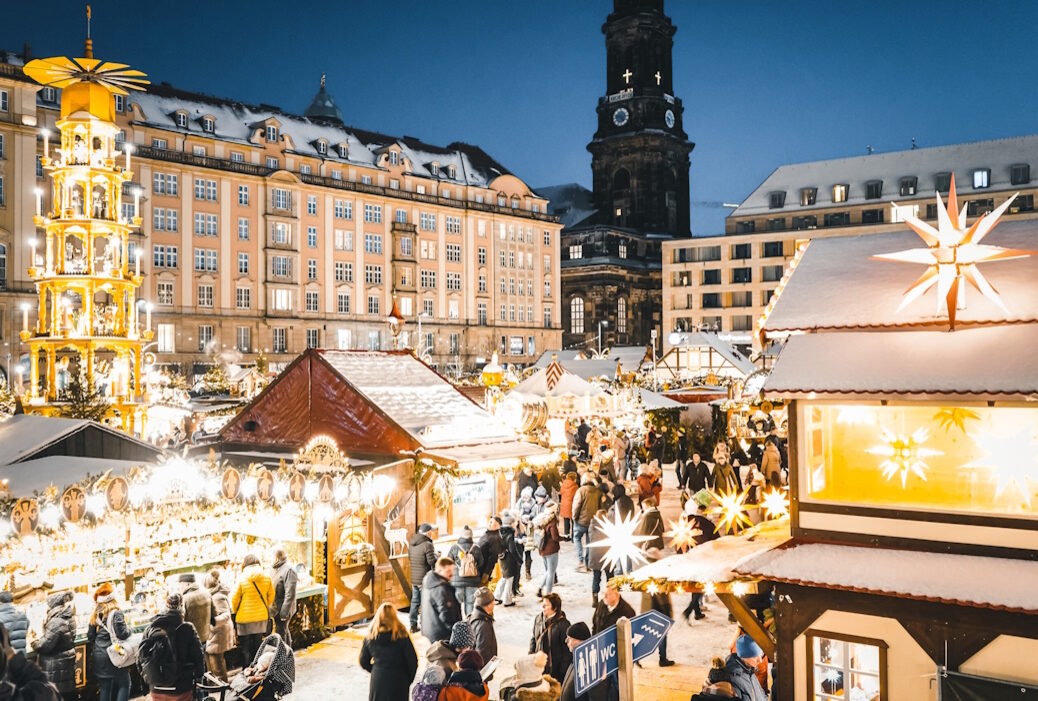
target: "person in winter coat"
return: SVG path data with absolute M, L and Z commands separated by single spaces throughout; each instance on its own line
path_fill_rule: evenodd
M 128 701 L 131 682 L 129 668 L 118 668 L 112 663 L 107 651 L 113 642 L 112 633 L 117 640 L 127 640 L 131 632 L 126 624 L 124 615 L 118 606 L 113 593 L 114 589 L 111 583 L 103 583 L 94 592 L 95 608 L 90 619 L 87 638 L 92 647 L 91 657 L 93 674 L 98 680 L 100 690 L 99 701 Z
M 531 494 L 541 485 L 537 476 L 533 471 L 532 466 L 525 465 L 516 480 L 517 490 L 520 495 L 529 487 Z
M 631 619 L 635 616 L 633 608 L 623 599 L 615 585 L 611 583 L 607 583 L 606 589 L 601 600 L 595 609 L 592 620 L 592 634 L 596 635 L 614 625 L 622 616 Z
M 557 680 L 564 679 L 566 670 L 572 662 L 572 654 L 565 640 L 570 624 L 562 610 L 561 598 L 556 594 L 546 594 L 542 600 L 542 609 L 535 619 L 529 647 L 529 653 L 542 652 L 547 656 L 542 672 Z
M 61 694 L 73 693 L 75 689 L 75 643 L 76 629 L 73 596 L 72 591 L 60 591 L 49 595 L 46 600 L 47 608 L 43 635 L 32 643 L 32 648 L 38 654 L 37 662 L 49 682 L 53 683 Z
M 573 526 L 572 536 L 575 544 L 578 561 L 578 571 L 588 572 L 588 554 L 585 542 L 591 542 L 587 538 L 593 516 L 599 510 L 602 499 L 602 494 L 598 489 L 594 476 L 590 472 L 586 472 L 581 480 L 581 486 L 577 491 L 574 497 L 572 510 Z
M 588 567 L 592 573 L 592 609 L 598 605 L 599 595 L 603 578 L 603 571 L 606 570 L 605 555 L 607 549 L 602 547 L 588 548 Z M 608 519 L 608 512 L 604 509 L 600 509 L 596 514 L 591 526 L 589 537 L 589 542 L 598 542 L 605 539 L 605 533 L 601 524 Z M 610 572 L 606 572 L 607 579 Z
M 685 485 L 691 494 L 694 495 L 704 489 L 708 488 L 710 480 L 710 471 L 708 465 L 703 462 L 699 453 L 693 453 L 691 460 L 685 465 Z
M 469 649 L 462 652 L 458 658 L 458 669 L 449 676 L 444 685 L 440 694 L 440 701 L 487 701 L 489 697 L 489 688 L 482 678 L 481 671 L 485 663 L 480 653 L 474 649 Z
M 757 678 L 756 672 L 759 661 L 763 655 L 763 651 L 748 635 L 742 634 L 736 641 L 736 651 L 729 656 L 725 663 L 725 669 L 728 675 L 728 680 L 734 688 L 740 701 L 766 701 L 767 697 Z
M 61 696 L 36 664 L 27 659 L 24 652 L 15 650 L 8 632 L 0 623 L 0 701 L 62 701 Z
M 211 596 L 206 588 L 201 588 L 193 572 L 179 575 L 178 581 L 184 604 L 184 617 L 186 621 L 194 626 L 200 640 L 204 641 L 208 640 L 213 613 Z
M 658 503 L 662 488 L 659 482 L 656 478 L 655 471 L 649 466 L 644 464 L 639 467 L 637 480 L 639 505 L 643 503 L 645 499 L 652 497 L 656 499 Z
M 510 511 L 506 510 L 501 514 L 502 522 L 500 533 L 502 544 L 502 551 L 499 557 L 501 576 L 494 593 L 494 599 L 507 607 L 514 606 L 513 597 L 515 583 L 521 570 L 524 552 L 521 544 L 516 541 L 515 527 L 515 518 Z
M 582 418 L 576 432 L 577 440 L 577 446 L 579 450 L 586 454 L 589 453 L 588 437 L 591 432 L 591 427 L 587 424 L 585 419 Z
M 717 462 L 714 466 L 713 472 L 711 477 L 712 481 L 712 489 L 719 494 L 737 492 L 741 491 L 742 485 L 737 470 L 729 462 Z
M 686 506 L 686 514 L 684 518 L 688 521 L 693 522 L 695 534 L 692 539 L 694 546 L 719 538 L 714 522 L 708 517 L 706 505 L 697 504 L 693 512 L 692 507 L 694 502 L 690 501 Z M 702 609 L 703 593 L 693 593 L 689 603 L 682 614 L 687 623 L 689 618 L 694 612 L 696 621 L 705 618 Z M 685 552 L 690 548 L 686 547 L 678 551 Z
M 467 620 L 472 631 L 474 640 L 472 647 L 479 652 L 484 659 L 489 661 L 498 654 L 498 646 L 493 617 L 495 602 L 493 596 L 487 588 L 480 588 L 476 593 L 474 600 L 475 608 Z
M 453 648 L 444 640 L 439 640 L 430 645 L 426 652 L 426 659 L 429 667 L 438 667 L 444 674 L 444 682 L 451 673 L 457 669 L 457 660 L 458 652 Z
M 421 604 L 421 585 L 427 573 L 434 568 L 436 561 L 436 552 L 432 538 L 433 526 L 427 523 L 419 525 L 409 542 L 408 555 L 410 568 L 411 594 L 411 600 L 409 613 L 410 633 L 418 632 L 419 613 Z
M 613 502 L 610 510 L 619 514 L 621 520 L 628 518 L 635 512 L 635 505 L 633 500 L 627 493 L 624 485 L 618 484 L 613 486 L 612 491 Z
M 250 553 L 244 557 L 242 574 L 234 591 L 231 601 L 232 612 L 236 625 L 240 648 L 245 660 L 251 663 L 263 639 L 267 633 L 270 611 L 275 595 L 271 579 L 261 568 L 257 557 Z
M 611 445 L 614 455 L 614 472 L 619 481 L 624 481 L 627 477 L 627 456 L 630 446 L 630 442 L 624 430 L 621 429 L 612 435 Z
M 561 685 L 559 681 L 543 673 L 546 663 L 546 656 L 542 651 L 521 657 L 514 663 L 515 674 L 502 682 L 501 687 L 501 695 L 502 701 L 558 701 L 562 692 Z
M 642 603 L 641 607 L 643 613 L 649 610 L 654 610 L 672 619 L 673 609 L 670 593 L 658 591 L 651 594 L 646 593 L 642 594 Z M 659 657 L 659 667 L 665 667 L 673 666 L 675 662 L 667 658 L 667 636 L 664 635 L 658 647 Z M 651 563 L 659 560 L 663 555 L 660 548 L 653 547 L 646 549 L 646 559 Z
M 144 635 L 145 642 L 160 630 L 171 641 L 176 662 L 176 679 L 173 686 L 160 688 L 152 685 L 151 694 L 152 701 L 192 701 L 196 684 L 201 680 L 206 670 L 201 643 L 193 625 L 185 621 L 183 614 L 183 597 L 176 592 L 167 597 L 165 610 L 158 613 L 152 620 Z
M 560 537 L 557 520 L 557 506 L 552 502 L 548 502 L 547 508 L 535 519 L 538 552 L 542 559 L 545 569 L 544 578 L 538 592 L 538 596 L 551 593 L 555 581 L 560 549 Z
M 209 630 L 209 637 L 203 642 L 208 671 L 222 681 L 228 681 L 228 672 L 224 654 L 235 646 L 233 623 L 231 617 L 230 593 L 228 587 L 221 582 L 221 571 L 213 568 L 207 574 L 203 583 L 212 600 L 213 620 Z
M 0 623 L 7 631 L 12 649 L 16 652 L 26 652 L 26 639 L 28 627 L 28 618 L 24 611 L 14 605 L 12 592 L 3 590 L 0 594 Z
M 449 674 L 437 664 L 431 663 L 425 670 L 420 680 L 412 689 L 411 701 L 438 701 L 441 690 Z M 437 645 L 442 645 L 442 643 L 436 643 L 433 647 Z
M 562 476 L 555 465 L 550 465 L 542 471 L 540 478 L 540 483 L 546 491 L 549 498 L 553 498 L 557 494 L 562 482 Z
M 560 494 L 559 501 L 560 513 L 563 523 L 562 534 L 563 540 L 571 540 L 573 533 L 573 510 L 574 500 L 579 487 L 576 472 L 566 472 L 559 490 Z
M 362 644 L 359 663 L 362 668 L 371 674 L 368 696 L 369 701 L 407 701 L 409 689 L 417 671 L 418 663 L 416 652 L 408 632 L 400 622 L 393 604 L 386 602 L 378 608 Z
M 641 547 L 645 549 L 656 548 L 662 550 L 665 546 L 663 537 L 664 527 L 663 520 L 655 498 L 649 497 L 643 503 L 643 510 L 641 519 L 636 530 L 637 535 L 649 536 L 653 539 L 644 542 Z
M 534 498 L 534 489 L 525 487 L 521 490 L 520 497 L 516 504 L 516 510 L 518 514 L 520 532 L 525 546 L 524 559 L 525 573 L 528 582 L 531 578 L 532 557 L 531 553 L 534 547 L 531 536 L 533 528 L 532 521 L 537 504 Z M 518 594 L 518 580 L 514 584 L 514 591 Z
M 769 486 L 774 487 L 780 487 L 782 484 L 782 464 L 780 452 L 775 442 L 768 440 L 765 443 L 765 447 L 761 463 L 761 471 L 764 475 Z
M 448 552 L 448 556 L 455 562 L 453 585 L 458 601 L 463 605 L 463 616 L 471 613 L 473 606 L 473 597 L 476 589 L 482 585 L 482 571 L 484 564 L 483 554 L 479 546 L 474 544 L 472 531 L 469 526 L 464 526 L 461 535 Z
M 422 583 L 421 626 L 424 636 L 432 642 L 449 640 L 451 632 L 451 627 L 462 618 L 461 608 L 451 581 L 454 573 L 455 563 L 452 558 L 444 557 L 438 560 L 433 571 L 427 573 Z
M 296 593 L 298 580 L 296 571 L 288 559 L 287 554 L 283 548 L 279 547 L 274 550 L 274 562 L 272 566 L 271 577 L 274 588 L 274 596 L 272 608 L 272 616 L 274 620 L 274 630 L 280 637 L 291 650 L 292 644 L 289 624 L 297 609 Z
M 504 547 L 500 532 L 501 520 L 498 516 L 492 516 L 488 522 L 486 530 L 477 543 L 483 561 L 480 569 L 481 583 L 486 584 L 492 579 L 495 566 L 498 562 Z
M 720 440 L 715 446 L 713 453 L 713 459 L 716 464 L 729 464 L 731 460 L 731 455 L 730 450 L 726 442 Z
M 570 665 L 562 682 L 559 701 L 607 701 L 610 688 L 609 683 L 600 683 L 590 689 L 580 696 L 576 696 L 575 689 L 576 663 Z M 583 642 L 591 638 L 591 633 L 586 624 L 582 622 L 578 622 L 571 625 L 567 631 L 566 642 L 572 653 Z

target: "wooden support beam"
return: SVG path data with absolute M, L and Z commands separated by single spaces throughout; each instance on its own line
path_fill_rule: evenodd
M 762 649 L 769 659 L 774 659 L 777 646 L 774 638 L 758 621 L 755 614 L 750 610 L 742 599 L 730 593 L 717 593 L 716 595 L 719 599 L 733 615 L 743 629 Z

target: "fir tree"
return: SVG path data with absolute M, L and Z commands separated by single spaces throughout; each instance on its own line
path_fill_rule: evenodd
M 9 417 L 14 413 L 16 405 L 16 399 L 14 393 L 10 390 L 9 386 L 5 380 L 0 379 L 0 420 Z
M 74 373 L 64 394 L 64 403 L 60 411 L 61 416 L 68 418 L 102 421 L 108 414 L 110 410 L 110 405 L 103 392 L 87 379 L 85 369 L 81 366 L 78 372 Z
M 208 393 L 221 395 L 230 393 L 230 383 L 229 378 L 222 364 L 218 364 L 209 368 L 203 377 L 203 385 Z

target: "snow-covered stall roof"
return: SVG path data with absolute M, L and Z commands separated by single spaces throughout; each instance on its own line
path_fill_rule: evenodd
M 933 327 L 948 328 L 947 316 L 938 312 L 937 291 L 932 289 L 898 313 L 905 293 L 925 270 L 924 266 L 873 259 L 875 255 L 926 247 L 918 235 L 906 229 L 902 231 L 812 240 L 785 285 L 765 323 L 765 334 L 776 337 L 790 332 L 831 329 Z M 1038 321 L 1038 295 L 1034 294 L 1033 283 L 1038 277 L 1038 254 L 1027 257 L 979 264 L 979 269 L 998 292 L 1008 311 L 1004 311 L 971 287 L 966 292 L 966 307 L 957 311 L 956 329 L 972 325 L 1029 322 Z M 1038 249 L 1038 220 L 1002 221 L 984 240 L 984 244 L 1023 249 Z
M 690 373 L 694 374 L 709 373 L 743 378 L 753 373 L 757 369 L 755 365 L 727 342 L 721 339 L 713 332 L 680 332 L 680 341 L 672 346 L 657 363 L 657 374 L 664 379 L 675 379 Z
M 683 408 L 687 405 L 674 400 L 662 394 L 648 390 L 642 389 L 639 396 L 643 407 L 646 411 L 650 411 L 668 409 L 678 409 Z
M 791 336 L 764 386 L 764 395 L 791 398 L 811 395 L 822 398 L 855 395 L 894 395 L 919 399 L 955 395 L 969 395 L 971 399 L 984 400 L 1030 399 L 1038 395 L 1038 353 L 1024 351 L 1038 346 L 1038 324 L 969 328 L 954 331 L 852 332 L 823 333 Z
M 425 455 L 456 463 L 459 469 L 478 469 L 488 464 L 501 468 L 517 466 L 522 460 L 536 465 L 547 461 L 553 457 L 552 451 L 532 443 L 521 441 L 508 441 L 495 443 L 434 449 Z
M 7 465 L 0 469 L 0 477 L 8 481 L 7 487 L 10 494 L 20 497 L 27 497 L 44 490 L 52 484 L 62 491 L 66 486 L 82 482 L 88 475 L 99 476 L 110 470 L 115 474 L 127 474 L 131 469 L 141 466 L 144 462 L 73 456 L 53 456 L 53 455 Z
M 121 432 L 89 420 L 48 417 L 30 414 L 20 414 L 9 418 L 0 424 L 0 467 L 6 466 L 44 456 L 63 455 L 71 451 L 91 457 L 103 457 L 120 458 L 130 456 L 134 458 L 151 459 L 161 454 L 160 450 Z M 63 440 L 75 438 L 78 434 L 84 434 L 79 445 L 62 445 Z
M 779 582 L 932 601 L 940 603 L 1038 614 L 1038 562 L 1012 559 L 817 543 L 801 543 L 763 553 L 744 561 L 734 568 L 736 573 Z
M 554 370 L 552 364 L 540 369 L 531 376 L 514 387 L 512 391 L 523 396 L 543 398 L 567 396 L 586 397 L 595 396 L 602 393 L 603 389 L 590 383 L 573 373 L 566 370 L 561 363 L 554 363 L 558 370 Z
M 515 433 L 499 420 L 472 401 L 429 367 L 408 353 L 391 352 L 320 350 L 320 354 L 330 366 L 397 424 L 417 439 L 426 448 L 463 445 L 493 441 L 510 441 L 515 439 Z

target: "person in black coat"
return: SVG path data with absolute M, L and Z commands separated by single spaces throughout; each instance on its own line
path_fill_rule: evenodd
M 499 530 L 502 543 L 502 551 L 499 556 L 501 575 L 494 594 L 496 601 L 506 606 L 513 606 L 514 586 L 518 580 L 522 566 L 524 554 L 524 548 L 522 544 L 516 541 L 514 524 L 515 519 L 511 512 L 506 510 L 502 514 L 502 526 Z
M 426 574 L 422 582 L 421 621 L 422 632 L 430 642 L 449 641 L 452 626 L 462 619 L 461 608 L 451 581 L 454 573 L 455 564 L 452 559 L 445 557 L 438 560 L 434 570 Z
M 629 620 L 635 618 L 635 613 L 633 609 L 621 596 L 614 584 L 607 583 L 606 589 L 601 600 L 595 610 L 593 616 L 592 634 L 596 635 L 614 625 L 621 617 L 625 617 Z
M 572 654 L 566 642 L 566 634 L 570 625 L 562 609 L 561 598 L 556 594 L 552 593 L 544 596 L 542 600 L 542 610 L 535 619 L 528 653 L 544 652 L 548 658 L 544 672 L 558 681 L 564 680 L 567 668 L 572 664 Z
M 695 514 L 688 514 L 685 518 L 693 523 L 698 534 L 693 536 L 693 544 L 698 545 L 720 537 L 716 530 L 716 526 L 707 515 L 706 506 L 699 504 Z M 706 618 L 701 609 L 703 593 L 693 593 L 690 602 L 683 612 L 683 616 L 687 622 L 690 615 L 695 614 L 695 620 Z M 687 551 L 688 547 L 682 550 Z
M 370 701 L 407 701 L 409 689 L 417 671 L 418 661 L 414 646 L 408 633 L 398 619 L 393 605 L 387 602 L 381 605 L 373 618 L 362 644 L 359 663 L 363 669 L 371 674 L 368 697 Z
M 526 465 L 516 479 L 517 487 L 517 494 L 521 494 L 524 488 L 530 487 L 532 491 L 535 491 L 540 484 L 537 476 L 533 471 L 532 467 Z
M 194 626 L 184 619 L 183 596 L 178 593 L 168 595 L 166 602 L 166 610 L 159 612 L 152 620 L 144 635 L 145 642 L 159 629 L 172 641 L 177 665 L 176 683 L 171 690 L 162 689 L 165 694 L 176 695 L 194 691 L 196 685 L 202 678 L 206 670 L 202 646 Z
M 494 516 L 489 519 L 487 529 L 481 537 L 477 544 L 483 559 L 483 563 L 480 572 L 483 584 L 487 583 L 492 578 L 494 569 L 504 549 L 504 545 L 500 533 L 502 522 L 499 517 Z
M 4 626 L 8 633 L 12 649 L 16 652 L 25 652 L 28 626 L 28 618 L 24 611 L 14 605 L 12 592 L 3 590 L 0 594 L 0 625 Z
M 562 685 L 560 701 L 609 701 L 610 683 L 606 682 L 598 684 L 578 697 L 575 692 L 575 676 L 576 672 L 575 665 L 571 664 L 567 670 Z M 591 637 L 590 631 L 585 623 L 579 622 L 571 624 L 567 632 L 566 642 L 571 652 L 583 642 Z
M 662 550 L 665 546 L 663 537 L 664 527 L 663 520 L 654 497 L 644 499 L 642 517 L 636 529 L 637 535 L 651 536 L 652 539 L 644 542 L 641 547 L 645 549 L 656 548 Z
M 633 500 L 627 493 L 626 488 L 621 484 L 615 484 L 612 490 L 613 504 L 611 509 L 619 513 L 621 521 L 635 512 L 635 506 Z
M 691 460 L 685 465 L 685 485 L 689 491 L 693 495 L 702 490 L 707 488 L 710 478 L 710 471 L 708 466 L 702 461 L 701 456 L 697 453 L 693 453 Z
M 26 658 L 25 653 L 14 648 L 8 631 L 0 623 L 0 701 L 62 701 L 55 687 L 49 683 L 45 675 L 37 665 Z
M 43 635 L 31 645 L 38 655 L 37 661 L 46 678 L 63 694 L 75 692 L 75 642 L 76 628 L 73 595 L 70 590 L 50 594 L 46 601 L 48 609 L 45 620 Z
M 430 534 L 434 529 L 428 522 L 419 525 L 409 543 L 408 554 L 410 569 L 410 579 L 412 587 L 411 600 L 409 614 L 411 633 L 417 632 L 421 599 L 421 585 L 427 573 L 434 568 L 436 561 L 436 551 Z

